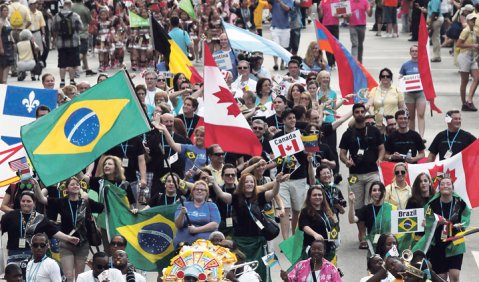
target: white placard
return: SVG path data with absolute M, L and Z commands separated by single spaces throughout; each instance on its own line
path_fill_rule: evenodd
M 407 92 L 419 91 L 423 90 L 421 79 L 419 74 L 413 74 L 411 75 L 406 75 L 400 78 L 399 81 L 399 90 L 404 93 Z
M 350 3 L 349 1 L 345 1 L 343 2 L 331 3 L 331 10 L 334 17 L 339 17 L 343 15 L 350 14 L 351 14 L 351 8 Z
M 286 134 L 275 139 L 269 141 L 275 158 L 282 156 L 288 156 L 293 155 L 304 150 L 304 145 L 301 139 L 301 134 L 299 130 Z
M 419 232 L 424 232 L 424 228 L 423 224 L 424 218 L 424 211 L 423 207 L 418 209 L 396 210 L 391 212 L 391 233 L 394 234 L 406 233 Z
M 229 52 L 224 52 L 220 53 L 213 55 L 215 61 L 219 68 L 225 70 L 231 70 L 232 68 L 232 64 Z

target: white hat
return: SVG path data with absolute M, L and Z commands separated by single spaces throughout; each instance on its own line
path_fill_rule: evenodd
M 72 4 L 72 0 L 64 0 L 64 4 Z
M 37 0 L 29 0 L 28 3 L 29 5 L 37 3 Z
M 470 14 L 466 16 L 466 20 L 472 20 L 477 18 L 477 15 L 475 14 L 471 14 L 473 13 Z
M 466 11 L 473 12 L 475 10 L 473 5 L 469 4 L 465 5 L 465 6 L 461 8 L 461 12 Z

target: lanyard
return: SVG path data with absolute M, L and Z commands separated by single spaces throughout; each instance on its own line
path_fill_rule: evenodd
M 78 212 L 80 201 L 80 199 L 77 203 L 77 207 L 75 211 L 75 213 L 74 214 L 72 207 L 71 202 L 69 199 L 68 202 L 71 214 L 73 226 L 75 229 L 76 225 L 76 224 L 78 216 Z
M 453 197 L 453 199 L 452 204 L 450 208 L 449 215 L 450 216 L 446 219 L 450 220 L 452 213 L 453 210 L 455 205 L 455 201 Z M 442 217 L 444 217 L 445 219 L 443 212 L 443 208 L 442 201 L 440 201 L 441 213 Z
M 322 220 L 325 224 L 327 231 L 330 231 L 332 229 L 331 226 L 330 222 L 328 218 L 325 213 L 326 212 L 322 212 L 322 214 L 320 214 L 320 216 Z
M 167 155 L 168 157 L 171 156 L 171 147 L 167 144 L 165 144 L 164 140 L 164 136 L 162 133 L 161 137 L 161 141 L 162 145 L 163 148 L 168 147 L 168 155 Z M 174 137 L 174 131 L 171 136 L 172 136 L 172 140 Z
M 284 125 L 283 127 L 283 123 L 278 122 L 278 119 L 276 113 L 274 116 L 275 120 L 276 128 L 281 129 L 283 129 Z
M 165 192 L 164 198 L 164 202 L 165 204 L 163 205 L 168 206 L 167 200 L 167 196 Z M 177 196 L 175 193 L 174 199 L 172 205 L 174 205 L 176 201 L 177 197 Z
M 190 131 L 192 130 L 192 126 L 194 121 L 194 115 L 193 118 L 192 117 L 189 125 L 188 125 L 185 114 L 182 115 L 184 123 L 185 124 L 188 137 L 190 136 Z
M 358 136 L 356 137 L 358 145 L 358 149 L 361 149 L 360 139 Z M 365 133 L 364 137 L 367 138 L 368 130 L 368 126 L 366 126 L 365 129 Z M 365 142 L 366 144 L 368 143 L 366 142 Z M 356 130 L 358 130 L 357 128 Z
M 377 232 L 381 232 L 382 227 L 382 223 L 383 213 L 382 207 L 381 205 L 380 212 L 378 212 L 379 215 L 379 213 L 381 214 L 381 218 L 379 220 L 379 229 L 377 229 L 377 223 L 376 216 L 377 218 L 375 210 L 374 205 L 371 205 L 373 211 L 374 219 L 374 228 L 375 228 Z
M 394 188 L 397 198 L 398 204 L 400 211 L 402 208 L 401 201 L 398 193 L 396 188 L 392 187 L 393 190 Z
M 123 152 L 124 158 L 128 157 L 127 156 L 128 145 L 128 141 L 126 141 L 124 146 L 124 143 L 120 143 L 121 148 Z
M 23 219 L 23 215 L 20 211 L 20 238 L 26 238 L 26 236 L 27 230 L 30 224 L 31 223 L 33 218 L 35 217 L 34 214 L 30 214 L 30 219 L 29 217 L 28 223 Z M 25 234 L 24 235 L 23 230 L 25 230 Z
M 32 264 L 32 270 L 31 268 L 29 272 L 27 272 L 26 279 L 27 277 L 27 282 L 34 281 L 36 281 L 36 277 L 41 266 L 41 265 L 43 262 L 47 257 L 48 256 L 44 255 L 40 262 L 36 265 L 35 269 L 33 269 L 33 265 L 35 264 L 34 260 Z
M 450 143 L 449 136 L 449 130 L 446 130 L 447 141 L 448 145 L 450 151 L 452 152 L 452 147 L 454 143 L 457 136 L 461 129 L 459 129 L 455 134 L 451 142 Z
M 226 217 L 229 217 L 232 211 L 232 207 L 231 204 L 226 204 Z M 222 191 L 226 193 L 226 189 L 224 184 L 222 187 Z M 236 184 L 234 187 L 236 188 Z
M 333 209 L 334 207 L 333 208 L 334 203 L 333 192 L 331 191 L 332 192 L 327 191 L 330 189 L 326 190 L 327 189 L 326 186 L 324 190 L 328 197 L 329 203 L 331 208 Z

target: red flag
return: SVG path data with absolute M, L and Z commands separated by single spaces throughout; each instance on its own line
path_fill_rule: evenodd
M 204 103 L 205 107 L 204 112 L 205 138 L 204 136 L 205 148 L 214 144 L 219 144 L 224 151 L 253 156 L 259 156 L 262 152 L 262 146 L 255 134 L 252 131 L 249 125 L 238 106 L 223 77 L 213 58 L 209 49 L 205 41 L 204 48 Z
M 435 104 L 434 100 L 436 97 L 436 95 L 433 83 L 430 65 L 430 61 L 428 52 L 429 46 L 429 39 L 428 32 L 425 19 L 422 15 L 420 18 L 420 22 L 418 38 L 418 64 L 419 72 L 421 79 L 424 93 L 426 98 L 430 103 L 431 110 L 433 110 L 439 113 L 443 113 Z
M 427 173 L 431 178 L 433 182 L 433 186 L 437 188 L 440 179 L 446 176 L 451 179 L 454 185 L 454 192 L 462 197 L 469 207 L 479 207 L 479 183 L 476 178 L 479 173 L 479 139 L 478 139 L 461 152 L 449 158 L 442 161 L 418 164 L 408 164 L 408 170 L 407 181 L 412 185 L 417 176 L 423 172 Z M 396 163 L 382 162 L 380 168 L 380 172 L 384 185 L 391 183 L 394 176 L 393 168 Z

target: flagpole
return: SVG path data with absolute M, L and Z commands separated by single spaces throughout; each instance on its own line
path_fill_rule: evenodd
M 126 70 L 126 66 L 125 68 L 123 68 L 124 73 L 128 79 L 130 83 L 130 85 L 132 89 L 135 94 L 135 96 L 137 100 L 141 106 L 141 108 L 145 116 L 150 128 L 150 130 L 154 128 L 149 118 L 146 110 L 142 105 L 139 99 L 135 89 L 134 86 L 134 84 L 127 69 Z

